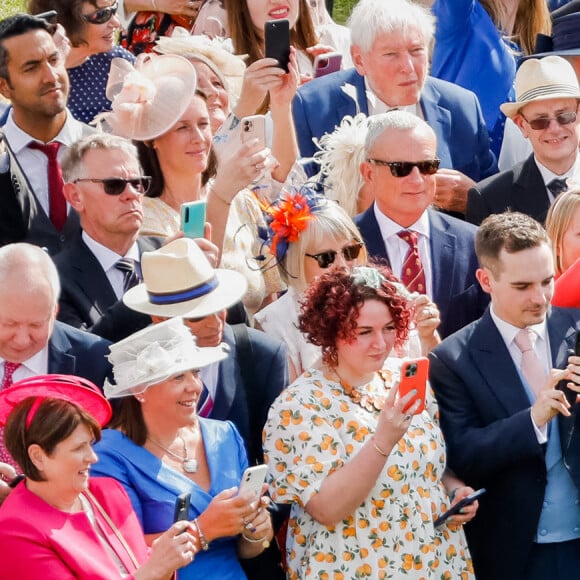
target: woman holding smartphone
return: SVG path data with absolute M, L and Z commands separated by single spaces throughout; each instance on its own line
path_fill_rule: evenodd
M 408 304 L 391 281 L 388 269 L 355 266 L 351 272 L 335 268 L 320 276 L 306 292 L 298 325 L 309 341 L 322 348 L 322 369 L 308 371 L 279 396 L 271 408 L 265 430 L 264 448 L 269 468 L 271 496 L 275 502 L 292 504 L 286 547 L 290 578 L 402 578 L 474 578 L 471 560 L 461 525 L 476 516 L 477 502 L 437 529 L 433 521 L 453 504 L 474 491 L 445 471 L 445 446 L 438 423 L 435 400 L 428 394 L 425 410 L 415 415 L 422 403 L 413 391 L 404 396 L 398 396 L 398 378 L 382 368 L 392 349 L 407 339 L 410 315 Z
M 199 536 L 201 549 L 194 561 L 178 573 L 180 580 L 197 579 L 246 580 L 238 558 L 253 558 L 269 546 L 273 533 L 267 498 L 256 498 L 252 492 L 237 492 L 248 464 L 243 440 L 231 422 L 206 419 L 197 416 L 196 407 L 203 388 L 198 369 L 224 359 L 227 355 L 220 347 L 197 348 L 195 339 L 179 317 L 146 328 L 110 346 L 115 382 L 105 384 L 105 395 L 109 398 L 122 398 L 117 414 L 95 449 L 100 460 L 91 468 L 94 474 L 107 475 L 118 480 L 127 492 L 143 528 L 147 541 L 151 543 L 172 525 L 177 497 L 184 493 L 192 493 L 188 518 Z

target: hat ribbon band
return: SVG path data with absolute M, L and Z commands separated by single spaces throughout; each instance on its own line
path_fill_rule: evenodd
M 568 84 L 551 84 L 553 85 L 538 87 L 534 88 L 522 93 L 517 100 L 518 102 L 527 101 L 544 98 L 549 98 L 553 95 L 558 93 L 569 94 L 574 98 L 577 98 L 578 92 L 578 88 Z
M 211 280 L 202 284 L 179 292 L 163 293 L 155 293 L 147 291 L 151 303 L 155 305 L 163 305 L 179 303 L 183 302 L 204 296 L 214 290 L 218 284 L 218 279 L 214 276 Z

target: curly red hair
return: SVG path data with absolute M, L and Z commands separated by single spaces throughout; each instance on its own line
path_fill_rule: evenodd
M 395 346 L 400 347 L 408 337 L 411 312 L 408 301 L 401 294 L 393 282 L 399 282 L 387 267 L 374 267 L 385 279 L 378 288 L 355 283 L 350 273 L 343 268 L 336 267 L 318 277 L 305 292 L 301 304 L 299 320 L 299 329 L 311 343 L 322 348 L 323 363 L 333 366 L 337 365 L 337 339 L 349 341 L 355 338 L 355 332 L 361 307 L 367 300 L 378 300 L 387 306 L 395 324 L 396 332 Z

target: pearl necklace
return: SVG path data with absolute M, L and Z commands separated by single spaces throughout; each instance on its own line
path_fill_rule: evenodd
M 180 433 L 178 436 L 182 443 L 183 447 L 184 455 L 183 457 L 175 453 L 162 445 L 157 441 L 148 436 L 147 439 L 156 445 L 170 455 L 179 460 L 183 463 L 183 470 L 187 473 L 192 474 L 198 472 L 198 462 L 194 457 L 190 458 L 188 454 L 187 444 L 185 440 Z
M 381 370 L 376 373 L 383 383 L 383 389 L 379 390 L 376 386 L 372 384 L 372 381 L 365 385 L 356 388 L 342 378 L 334 367 L 332 371 L 336 376 L 345 394 L 350 397 L 353 402 L 366 410 L 370 412 L 380 411 L 383 409 L 388 393 L 386 389 L 389 383 L 390 375 L 389 371 Z

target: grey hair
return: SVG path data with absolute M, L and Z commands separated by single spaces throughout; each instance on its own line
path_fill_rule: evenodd
M 83 160 L 88 151 L 93 150 L 119 150 L 133 157 L 139 162 L 137 148 L 128 140 L 118 136 L 105 133 L 94 133 L 76 142 L 68 149 L 63 158 L 61 165 L 64 181 L 70 183 L 83 177 Z
M 51 288 L 54 306 L 58 303 L 61 289 L 59 274 L 50 256 L 42 248 L 26 243 L 13 243 L 0 248 L 0 288 L 6 288 L 12 282 L 18 282 L 18 288 L 22 288 L 24 292 L 28 289 L 37 285 L 39 280 L 46 280 Z
M 424 39 L 426 48 L 430 45 L 434 37 L 435 25 L 435 18 L 427 8 L 410 0 L 360 0 L 354 7 L 348 22 L 351 33 L 351 44 L 357 46 L 364 52 L 369 52 L 378 34 L 401 32 L 405 35 L 409 32 L 418 30 Z
M 369 117 L 369 124 L 364 147 L 366 157 L 370 153 L 376 141 L 385 131 L 390 130 L 409 131 L 420 128 L 426 130 L 435 136 L 435 134 L 431 127 L 423 120 L 411 113 L 404 111 L 394 110 L 389 112 Z

